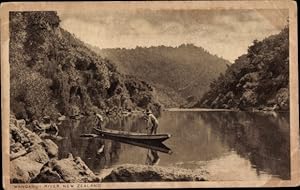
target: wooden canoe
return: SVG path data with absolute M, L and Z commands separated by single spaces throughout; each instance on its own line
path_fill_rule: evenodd
M 130 140 L 148 142 L 154 142 L 152 143 L 158 142 L 162 142 L 170 138 L 172 136 L 169 134 L 155 134 L 139 133 L 123 131 L 113 130 L 106 129 L 102 130 L 103 129 L 94 128 L 94 131 L 95 129 L 97 135 L 113 137 L 116 137 Z
M 104 136 L 93 134 L 83 134 L 79 136 L 82 137 L 93 138 L 97 138 L 106 139 L 117 141 L 123 143 L 132 145 L 140 147 L 147 149 L 149 149 L 165 153 L 169 154 L 173 154 L 172 153 L 171 149 L 167 147 L 167 146 L 162 143 L 153 143 L 151 144 L 146 142 L 146 143 L 142 141 L 138 141 L 130 140 L 122 138 L 114 137 Z

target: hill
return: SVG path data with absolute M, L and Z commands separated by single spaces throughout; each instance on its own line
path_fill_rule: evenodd
M 137 47 L 133 49 L 118 48 L 114 49 L 100 49 L 95 47 L 91 48 L 100 55 L 116 63 L 117 67 L 121 72 L 135 76 L 150 83 L 154 87 L 157 92 L 159 101 L 167 107 L 176 107 L 187 104 L 190 101 L 194 101 L 196 97 L 201 97 L 209 88 L 209 83 L 221 73 L 225 71 L 226 67 L 230 62 L 210 53 L 201 47 L 198 47 L 192 44 L 183 44 L 177 47 L 158 46 L 154 47 Z
M 226 70 L 225 74 L 221 74 L 218 79 L 212 82 L 210 86 L 210 89 L 194 107 L 225 108 L 235 108 L 245 110 L 259 109 L 266 110 L 289 110 L 289 30 L 287 26 L 279 34 L 268 37 L 261 41 L 255 40 L 249 48 L 247 53 L 241 56 Z
M 10 66 L 10 101 L 11 111 L 16 114 L 16 118 L 30 119 L 39 119 L 45 115 L 49 115 L 54 118 L 57 113 L 68 115 L 73 115 L 78 113 L 87 114 L 91 114 L 95 111 L 101 113 L 117 113 L 122 110 L 127 109 L 140 109 L 151 108 L 158 116 L 160 109 L 160 105 L 155 101 L 152 87 L 148 84 L 133 77 L 120 74 L 116 69 L 115 65 L 97 55 L 92 51 L 81 41 L 71 34 L 60 27 L 60 20 L 56 12 L 51 11 L 45 12 L 10 12 L 9 18 L 10 24 L 9 62 Z

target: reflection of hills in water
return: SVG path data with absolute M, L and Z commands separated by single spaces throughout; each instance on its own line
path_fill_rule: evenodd
M 255 168 L 257 173 L 264 172 L 286 179 L 290 178 L 289 119 L 289 113 L 279 113 L 275 116 L 262 113 L 238 112 L 182 112 L 180 117 L 175 117 L 179 112 L 165 112 L 162 117 L 165 117 L 164 122 L 169 123 L 173 118 L 173 123 L 178 126 L 173 135 L 174 139 L 169 140 L 182 139 L 180 143 L 176 143 L 176 147 L 169 145 L 174 152 L 183 167 L 190 168 L 198 166 L 192 161 L 209 161 L 213 159 L 220 159 L 226 155 L 233 151 L 243 158 L 250 161 L 253 168 Z M 189 154 L 181 155 L 175 153 L 190 149 Z M 172 126 L 165 128 L 163 132 L 169 131 Z M 226 162 L 223 166 L 226 167 Z M 183 128 L 186 130 L 181 130 Z M 179 130 L 180 132 L 175 132 Z
M 252 165 L 256 167 L 257 173 L 261 170 L 286 179 L 290 179 L 290 160 L 289 127 L 289 113 L 282 113 L 278 116 L 268 115 L 261 113 L 255 113 L 243 112 L 237 113 L 223 112 L 217 115 L 206 113 L 201 114 L 204 121 L 209 122 L 212 129 L 221 131 L 223 135 L 221 137 L 223 142 L 229 145 L 229 147 L 237 152 L 242 157 L 249 159 Z
M 285 179 L 290 178 L 289 131 L 289 113 L 279 113 L 275 116 L 261 113 L 237 112 L 163 112 L 162 116 L 159 120 L 159 133 L 169 133 L 173 136 L 164 143 L 172 149 L 173 155 L 159 153 L 160 160 L 159 165 L 164 166 L 178 166 L 186 168 L 196 168 L 207 162 L 214 162 L 214 160 L 223 160 L 224 162 L 221 166 L 223 171 L 231 171 L 235 169 L 237 172 L 244 173 L 240 167 L 234 168 L 226 165 L 226 159 L 229 158 L 243 160 L 247 163 L 251 163 L 251 170 L 256 171 L 258 177 L 262 172 Z M 66 157 L 70 151 L 74 156 L 80 156 L 93 171 L 98 172 L 103 168 L 107 168 L 115 165 L 127 163 L 140 164 L 144 164 L 147 157 L 148 150 L 146 149 L 118 142 L 119 141 L 100 139 L 89 139 L 79 138 L 80 134 L 91 133 L 94 126 L 94 117 L 88 117 L 78 121 L 67 121 L 60 128 L 60 135 L 69 138 L 58 142 L 61 151 L 59 157 Z M 116 119 L 107 123 L 106 127 L 112 129 L 123 129 L 134 132 L 145 132 L 146 123 L 138 117 L 129 117 L 124 119 Z M 103 154 L 97 155 L 97 150 L 104 144 Z

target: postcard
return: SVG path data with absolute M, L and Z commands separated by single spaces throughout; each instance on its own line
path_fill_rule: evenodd
M 191 1 L 63 2 L 1 3 L 1 83 L 3 175 L 4 189 L 99 189 L 233 187 L 272 187 L 295 186 L 300 185 L 298 74 L 297 14 L 296 1 Z

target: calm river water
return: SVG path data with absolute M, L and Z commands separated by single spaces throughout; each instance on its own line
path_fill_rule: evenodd
M 159 119 L 159 124 L 158 133 L 168 133 L 173 136 L 163 143 L 171 149 L 173 153 L 169 154 L 158 152 L 159 159 L 158 166 L 178 167 L 192 169 L 202 168 L 208 171 L 210 176 L 210 180 L 264 180 L 272 178 L 290 179 L 289 120 L 289 113 L 278 113 L 274 114 L 268 113 L 238 112 L 218 111 L 164 111 Z M 144 148 L 127 144 L 112 140 L 80 138 L 79 135 L 86 133 L 91 133 L 94 126 L 95 117 L 87 117 L 80 120 L 66 120 L 60 128 L 59 135 L 67 138 L 57 142 L 60 150 L 60 158 L 67 157 L 68 153 L 72 153 L 74 157 L 79 156 L 89 167 L 93 172 L 97 173 L 106 168 L 128 163 L 133 164 L 145 164 L 149 150 Z M 124 129 L 128 131 L 141 132 L 145 132 L 146 124 L 141 118 L 141 116 L 132 116 L 122 119 L 107 122 L 107 128 L 116 129 Z M 97 151 L 104 144 L 103 153 L 97 153 Z

